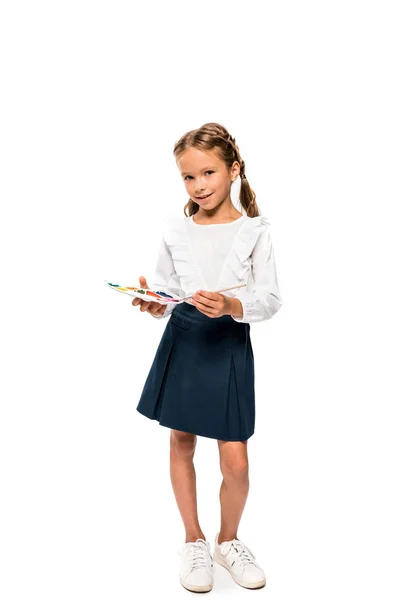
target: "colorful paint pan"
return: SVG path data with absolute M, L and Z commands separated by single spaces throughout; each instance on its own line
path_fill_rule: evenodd
M 180 297 L 170 292 L 168 293 L 164 291 L 145 289 L 139 287 L 133 286 L 122 286 L 118 284 L 110 282 L 104 280 L 107 286 L 112 289 L 143 300 L 150 301 L 162 304 L 177 303 L 183 302 Z

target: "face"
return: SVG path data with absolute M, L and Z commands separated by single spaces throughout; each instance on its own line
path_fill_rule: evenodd
M 215 150 L 205 152 L 193 147 L 186 150 L 177 158 L 176 162 L 186 188 L 186 190 L 192 200 L 205 210 L 212 210 L 226 200 L 230 201 L 230 190 L 232 182 L 238 177 L 240 170 L 240 165 L 236 160 L 229 171 Z M 201 200 L 202 196 L 209 196 Z

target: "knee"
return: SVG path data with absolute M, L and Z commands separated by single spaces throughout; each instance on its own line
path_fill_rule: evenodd
M 181 458 L 192 458 L 194 454 L 196 445 L 197 439 L 196 435 L 172 429 L 170 437 L 170 446 L 171 454 L 177 455 Z
M 235 458 L 226 459 L 222 460 L 220 464 L 222 474 L 225 479 L 233 479 L 238 480 L 247 478 L 249 469 L 248 461 L 247 457 L 233 457 Z

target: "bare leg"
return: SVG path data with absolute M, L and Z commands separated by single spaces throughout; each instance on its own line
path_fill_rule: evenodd
M 243 442 L 227 442 L 218 440 L 218 444 L 220 456 L 220 466 L 223 478 L 222 484 L 220 490 L 221 516 L 221 525 L 217 543 L 237 539 L 237 533 L 239 524 L 247 498 L 249 489 L 249 474 L 247 450 L 247 441 Z
M 193 460 L 197 439 L 196 435 L 176 430 L 171 429 L 170 444 L 170 476 L 176 500 L 184 525 L 186 534 L 186 538 L 185 542 L 195 541 L 199 538 L 206 539 L 200 527 L 197 510 L 196 475 Z

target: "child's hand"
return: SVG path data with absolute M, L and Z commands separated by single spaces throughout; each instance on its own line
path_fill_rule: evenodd
M 218 317 L 231 314 L 231 298 L 228 297 L 222 294 L 205 291 L 197 291 L 191 298 L 193 305 L 201 312 L 212 318 Z
M 160 315 L 164 314 L 167 305 L 163 305 L 156 302 L 142 300 L 139 298 L 134 298 L 131 305 L 135 306 L 140 305 L 140 312 L 148 312 L 154 315 Z M 139 281 L 141 288 L 145 289 L 149 289 L 145 277 L 139 276 Z

